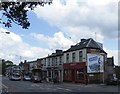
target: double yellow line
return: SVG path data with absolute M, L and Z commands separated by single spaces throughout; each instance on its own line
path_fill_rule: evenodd
M 9 88 L 0 81 L 0 88 L 4 88 L 7 89 Z

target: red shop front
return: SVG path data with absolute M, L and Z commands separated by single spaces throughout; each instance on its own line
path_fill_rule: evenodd
M 87 79 L 86 78 L 87 76 L 86 71 L 86 67 L 85 62 L 78 62 L 76 63 L 69 63 L 63 64 L 64 73 L 63 77 L 63 81 L 77 82 L 82 83 L 86 83 Z

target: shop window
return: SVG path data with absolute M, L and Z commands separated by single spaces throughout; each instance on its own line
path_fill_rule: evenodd
M 79 80 L 84 80 L 84 68 L 79 68 L 81 69 L 77 69 L 76 72 L 76 78 Z
M 68 69 L 64 69 L 64 76 L 65 78 L 69 78 L 69 70 Z

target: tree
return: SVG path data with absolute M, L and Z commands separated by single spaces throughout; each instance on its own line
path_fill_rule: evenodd
M 5 75 L 6 72 L 6 68 L 10 66 L 13 66 L 13 62 L 8 60 L 8 61 L 3 60 L 2 63 L 2 75 Z
M 32 0 L 35 2 L 28 2 L 28 0 L 27 1 L 25 0 L 18 0 L 15 2 L 9 2 L 9 0 L 7 0 L 7 2 L 4 1 L 6 0 L 1 0 L 0 7 L 1 5 L 1 9 L 3 16 L 7 17 L 6 18 L 6 21 L 3 21 L 2 17 L 0 20 L 0 23 L 5 25 L 5 27 L 12 27 L 12 22 L 18 25 L 22 26 L 23 29 L 28 29 L 28 28 L 30 25 L 29 18 L 28 20 L 27 14 L 29 10 L 33 10 L 37 5 L 39 5 L 43 7 L 45 4 L 50 4 L 48 5 L 52 4 L 52 0 Z M 22 1 L 26 1 L 27 2 L 22 2 Z
M 120 78 L 120 66 L 115 66 L 115 70 L 116 76 L 119 80 Z

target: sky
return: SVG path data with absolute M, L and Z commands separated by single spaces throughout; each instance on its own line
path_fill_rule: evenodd
M 29 60 L 27 61 L 32 61 L 37 59 L 38 58 L 42 58 L 47 56 L 52 53 L 57 49 L 67 50 L 70 46 L 80 42 L 80 39 L 85 38 L 85 39 L 92 38 L 96 41 L 101 43 L 103 44 L 103 48 L 107 53 L 109 58 L 110 57 L 114 56 L 114 58 L 115 65 L 118 65 L 118 12 L 118 0 L 53 0 L 53 4 L 51 5 L 46 5 L 43 7 L 38 6 L 38 7 L 33 10 L 28 12 L 28 17 L 31 24 L 29 28 L 29 29 L 26 30 L 15 24 L 12 24 L 12 28 L 7 28 L 2 25 L 0 25 L 0 57 L 3 58 L 7 60 L 12 60 L 15 64 L 19 64 L 20 61 Z M 6 34 L 5 32 L 10 32 L 10 34 Z M 3 17 L 1 13 L 0 17 Z

